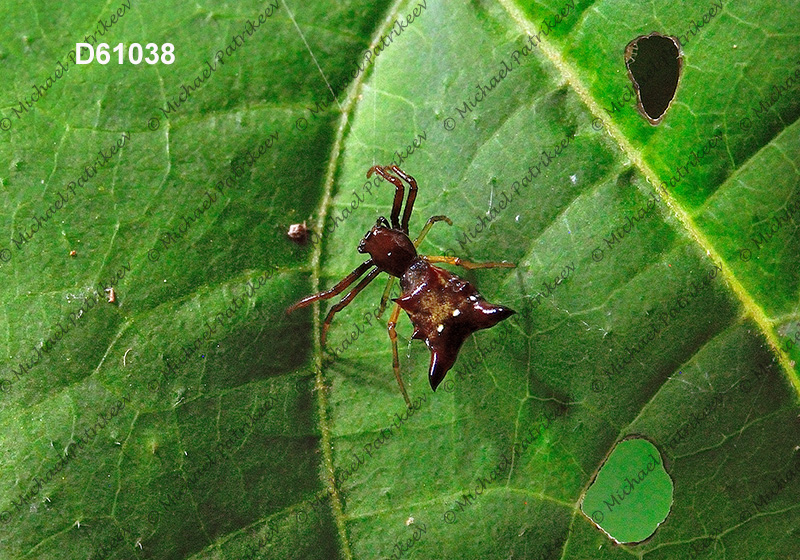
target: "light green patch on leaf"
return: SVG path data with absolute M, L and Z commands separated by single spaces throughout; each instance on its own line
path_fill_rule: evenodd
M 642 438 L 631 438 L 619 442 L 613 449 L 584 496 L 581 506 L 581 511 L 616 541 L 622 543 L 634 543 L 646 540 L 668 516 L 673 501 L 673 483 L 664 467 L 660 452 L 652 443 Z

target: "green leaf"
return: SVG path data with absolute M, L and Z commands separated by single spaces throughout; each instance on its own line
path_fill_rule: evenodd
M 798 552 L 799 249 L 797 12 L 763 4 L 577 2 L 448 4 L 427 0 L 393 3 L 177 5 L 83 3 L 67 10 L 52 2 L 4 6 L 0 64 L 8 81 L 0 105 L 0 200 L 6 241 L 0 242 L 4 343 L 0 368 L 2 460 L 0 468 L 0 541 L 4 558 L 545 558 L 781 558 Z M 429 353 L 402 316 L 398 326 L 401 371 L 415 408 L 407 412 L 392 372 L 392 352 L 384 321 L 375 319 L 385 274 L 336 315 L 324 350 L 317 342 L 328 304 L 286 315 L 284 309 L 307 294 L 329 288 L 363 261 L 357 244 L 379 215 L 388 216 L 394 193 L 384 181 L 366 190 L 366 169 L 394 162 L 416 179 L 420 187 L 410 227 L 413 237 L 431 215 L 447 214 L 454 226 L 437 223 L 419 249 L 424 254 L 516 263 L 516 269 L 455 270 L 492 302 L 513 307 L 517 315 L 468 339 L 454 368 L 435 394 L 426 381 Z M 672 511 L 653 536 L 642 544 L 617 546 L 579 510 L 586 490 L 615 443 L 637 434 L 662 449 L 674 490 Z M 630 41 L 655 30 L 681 40 L 684 66 L 674 101 L 658 126 L 651 126 L 632 106 L 623 50 Z M 73 64 L 68 52 L 81 42 L 174 44 L 175 63 Z M 285 236 L 290 225 L 305 221 L 313 232 L 310 244 L 298 245 Z M 47 91 L 34 102 L 35 84 Z

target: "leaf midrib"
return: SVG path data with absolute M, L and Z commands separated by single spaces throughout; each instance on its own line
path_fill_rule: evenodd
M 331 504 L 334 518 L 339 534 L 342 555 L 347 560 L 353 560 L 346 529 L 346 522 L 340 497 L 335 482 L 335 473 L 332 454 L 331 431 L 327 411 L 327 401 L 322 366 L 322 349 L 319 337 L 314 336 L 314 346 L 315 390 L 317 394 L 324 471 L 321 475 L 331 497 Z M 322 238 L 322 231 L 332 204 L 332 193 L 337 164 L 341 152 L 346 126 L 367 76 L 371 74 L 371 66 L 349 84 L 344 105 L 335 100 L 341 111 L 340 117 L 328 162 L 321 199 L 314 228 L 318 239 Z M 397 0 L 388 11 L 382 25 L 378 27 L 370 41 L 368 49 L 372 50 L 377 46 L 383 34 L 394 25 L 394 21 L 404 0 Z M 320 289 L 322 243 L 317 243 L 312 253 L 311 266 L 312 273 L 311 280 L 312 293 L 317 293 Z M 314 332 L 319 334 L 321 327 L 319 302 L 314 302 L 313 307 L 313 316 Z M 329 81 L 317 64 L 321 76 L 330 89 Z M 287 12 L 292 14 L 285 2 L 281 0 Z M 309 54 L 316 60 L 309 46 Z M 307 45 L 298 28 L 301 38 Z

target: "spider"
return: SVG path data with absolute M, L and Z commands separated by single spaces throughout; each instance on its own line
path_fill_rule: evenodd
M 414 328 L 411 339 L 423 339 L 431 352 L 431 358 L 428 375 L 431 388 L 435 391 L 455 362 L 458 352 L 466 338 L 474 331 L 491 327 L 515 313 L 512 309 L 486 302 L 472 284 L 430 263 L 445 263 L 469 269 L 502 267 L 513 268 L 515 264 L 506 262 L 472 263 L 456 257 L 419 255 L 416 250 L 435 222 L 444 221 L 451 225 L 453 221 L 442 215 L 430 217 L 413 244 L 409 237 L 409 221 L 418 189 L 415 179 L 394 166 L 372 166 L 367 173 L 367 179 L 376 173 L 391 183 L 396 189 L 391 214 L 391 225 L 382 215 L 361 240 L 357 251 L 371 255 L 368 259 L 330 289 L 304 298 L 287 309 L 287 314 L 318 301 L 331 298 L 343 292 L 373 266 L 371 271 L 337 303 L 331 307 L 322 326 L 321 345 L 325 345 L 327 332 L 335 314 L 343 309 L 373 280 L 382 272 L 388 273 L 390 277 L 380 303 L 379 315 L 384 312 L 395 277 L 400 278 L 401 297 L 393 299 L 395 305 L 387 326 L 392 345 L 394 374 L 407 406 L 412 406 L 400 374 L 396 327 L 401 309 L 405 310 Z M 401 222 L 399 218 L 404 196 L 404 186 L 400 178 L 409 184 L 409 192 Z

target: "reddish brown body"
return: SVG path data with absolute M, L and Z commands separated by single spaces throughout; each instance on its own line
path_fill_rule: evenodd
M 445 270 L 430 264 L 423 258 L 418 258 L 401 278 L 402 295 L 396 301 L 407 313 L 414 327 L 412 338 L 423 339 L 431 352 L 429 380 L 434 391 L 454 364 L 464 340 L 474 331 L 491 327 L 515 313 L 512 309 L 486 302 L 472 284 Z
M 448 371 L 452 368 L 464 340 L 474 331 L 492 326 L 515 313 L 512 309 L 487 303 L 470 283 L 445 270 L 430 264 L 426 258 L 418 255 L 414 244 L 402 230 L 388 227 L 384 217 L 365 236 L 358 248 L 359 252 L 370 254 L 374 264 L 391 275 L 399 277 L 402 292 L 401 297 L 394 300 L 408 315 L 414 327 L 412 338 L 424 340 L 431 352 L 429 380 L 434 392 Z
M 370 268 L 375 267 L 337 304 L 332 307 L 323 325 L 322 340 L 324 344 L 328 327 L 335 313 L 347 305 L 370 282 L 381 272 L 400 278 L 401 296 L 393 300 L 397 303 L 388 324 L 388 328 L 393 347 L 393 364 L 397 380 L 407 404 L 411 404 L 400 376 L 395 327 L 400 308 L 405 310 L 414 327 L 412 338 L 423 339 L 431 352 L 429 381 L 434 392 L 453 365 L 465 339 L 477 330 L 491 327 L 515 313 L 512 309 L 488 303 L 470 283 L 447 271 L 435 266 L 430 262 L 443 262 L 469 268 L 514 267 L 512 263 L 472 263 L 453 257 L 427 257 L 418 255 L 416 249 L 431 226 L 438 221 L 452 222 L 444 216 L 435 216 L 429 219 L 418 238 L 413 243 L 408 236 L 408 224 L 417 190 L 416 182 L 395 166 L 384 168 L 377 166 L 369 169 L 368 178 L 374 170 L 394 185 L 396 190 L 390 223 L 381 216 L 359 244 L 358 251 L 371 257 L 331 289 L 305 298 L 289 308 L 287 313 L 321 299 L 327 299 L 342 292 Z M 411 185 L 401 225 L 398 219 L 405 189 L 398 178 L 388 174 L 389 169 Z M 391 284 L 391 278 L 380 306 L 383 311 Z

